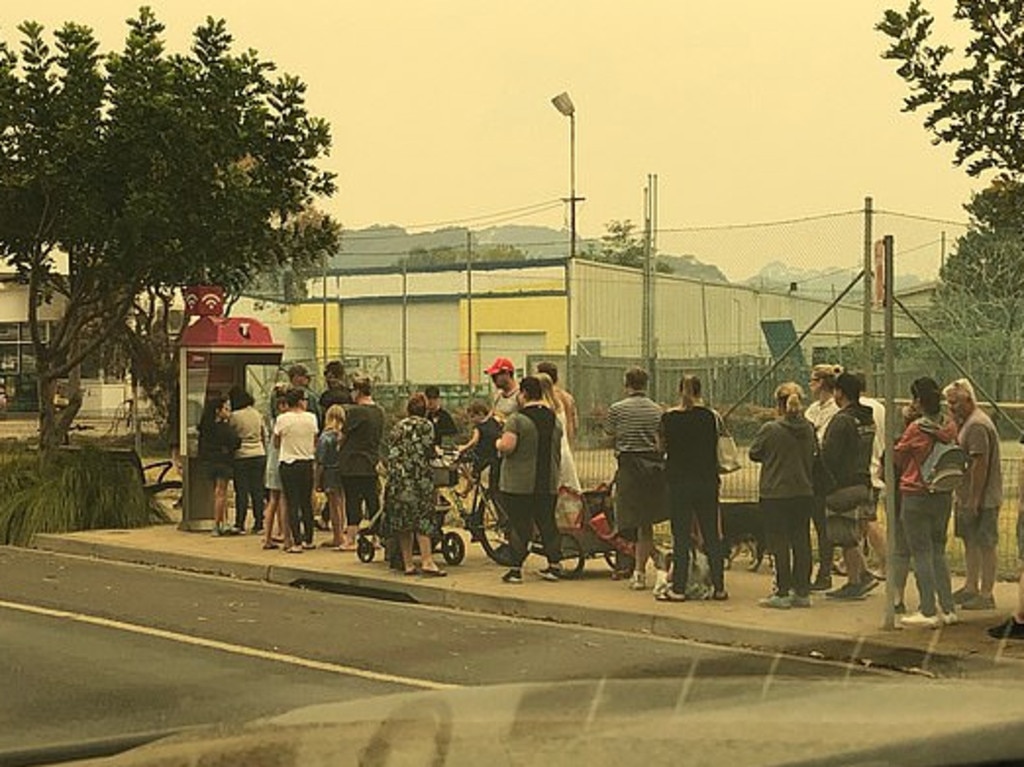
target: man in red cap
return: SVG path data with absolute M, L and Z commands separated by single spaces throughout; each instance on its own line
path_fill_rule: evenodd
M 503 422 L 512 414 L 518 411 L 519 407 L 518 399 L 519 389 L 514 377 L 515 371 L 515 365 L 511 360 L 505 357 L 498 357 L 484 372 L 490 376 L 497 390 L 492 403 L 492 411 L 497 420 Z

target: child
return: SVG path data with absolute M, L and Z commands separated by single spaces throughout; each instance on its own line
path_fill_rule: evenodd
M 493 473 L 499 462 L 499 458 L 495 443 L 502 433 L 502 426 L 491 413 L 491 409 L 484 401 L 474 400 L 466 409 L 473 426 L 472 435 L 468 442 L 457 448 L 460 455 L 470 452 L 476 472 L 480 473 L 486 468 L 491 468 Z
M 349 529 L 344 527 L 344 498 L 341 483 L 339 463 L 341 445 L 344 439 L 344 430 L 346 415 L 344 407 L 335 403 L 328 408 L 325 417 L 325 427 L 318 440 L 316 448 L 317 472 L 316 485 L 326 493 L 333 537 L 329 547 L 339 551 L 351 551 L 355 549 L 355 540 Z

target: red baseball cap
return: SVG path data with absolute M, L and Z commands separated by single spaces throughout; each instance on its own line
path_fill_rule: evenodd
M 497 357 L 494 361 L 484 372 L 488 375 L 494 375 L 500 372 L 515 373 L 515 365 L 510 359 L 503 357 Z

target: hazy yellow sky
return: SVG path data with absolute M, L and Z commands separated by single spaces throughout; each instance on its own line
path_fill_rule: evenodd
M 192 29 L 208 14 L 225 17 L 240 46 L 251 47 L 308 82 L 311 108 L 333 124 L 334 149 L 328 165 L 339 174 L 339 194 L 324 206 L 352 229 L 376 223 L 416 224 L 458 220 L 566 197 L 568 182 L 568 122 L 550 104 L 551 96 L 568 89 L 578 109 L 578 193 L 586 198 L 579 211 L 580 234 L 597 237 L 612 218 L 642 218 L 642 186 L 648 172 L 660 175 L 660 226 L 672 227 L 772 220 L 859 207 L 868 193 L 885 209 L 963 220 L 961 205 L 980 184 L 952 166 L 950 149 L 932 146 L 919 117 L 899 112 L 905 88 L 879 54 L 885 42 L 872 28 L 890 2 L 883 0 L 810 0 L 707 2 L 692 0 L 648 0 L 641 2 L 522 0 L 514 3 L 473 0 L 308 0 L 292 3 L 233 0 L 156 0 L 151 4 L 167 26 L 171 48 L 182 49 Z M 0 36 L 13 43 L 16 23 L 31 17 L 50 27 L 68 18 L 92 25 L 107 48 L 122 44 L 123 22 L 140 4 L 130 0 L 6 0 L 0 8 Z M 557 207 L 521 221 L 561 227 L 566 215 Z M 755 271 L 747 256 L 732 263 L 725 254 L 721 266 L 731 277 Z M 952 0 L 927 3 L 940 17 L 948 18 Z

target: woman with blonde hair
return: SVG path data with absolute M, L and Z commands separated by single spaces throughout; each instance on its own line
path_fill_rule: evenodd
M 768 546 L 775 560 L 775 593 L 759 602 L 764 607 L 779 609 L 810 606 L 811 547 L 810 538 L 810 522 L 814 499 L 812 475 L 817 443 L 813 426 L 804 413 L 801 386 L 788 381 L 777 388 L 775 394 L 777 418 L 762 425 L 749 449 L 750 459 L 761 464 L 759 487 L 760 505 L 764 518 Z
M 568 488 L 578 493 L 582 488 L 575 465 L 568 438 L 569 429 L 566 412 L 561 399 L 557 395 L 553 379 L 547 373 L 539 372 L 535 377 L 540 381 L 543 404 L 554 412 L 562 428 L 562 433 L 560 447 L 561 459 L 559 481 L 559 486 Z
M 813 365 L 809 381 L 811 403 L 806 408 L 804 415 L 814 428 L 818 446 L 822 444 L 825 432 L 832 418 L 839 410 L 834 398 L 837 379 L 844 371 L 842 366 L 831 363 Z M 819 563 L 817 576 L 814 581 L 812 590 L 825 591 L 832 588 L 831 572 L 834 548 L 828 539 L 826 525 L 825 495 L 829 488 L 829 482 L 820 460 L 816 460 L 813 478 L 815 496 L 812 509 L 812 520 L 816 533 Z
M 347 413 L 341 404 L 333 404 L 328 407 L 325 416 L 325 426 L 318 439 L 316 450 L 316 486 L 322 489 L 326 496 L 332 532 L 332 539 L 328 546 L 339 551 L 354 551 L 357 544 L 345 525 L 344 498 L 340 473 L 340 452 L 344 439 L 344 429 Z

